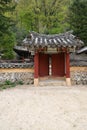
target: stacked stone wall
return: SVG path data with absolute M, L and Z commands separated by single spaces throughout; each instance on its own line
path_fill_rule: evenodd
M 21 81 L 25 84 L 33 84 L 34 82 L 34 71 L 33 66 L 31 66 L 33 67 L 29 66 L 26 68 L 21 68 L 23 67 L 19 68 L 0 68 L 0 83 L 5 82 L 7 80 L 14 82 Z M 72 66 L 74 67 L 70 67 L 70 73 L 71 81 L 72 85 L 79 85 L 84 84 L 82 85 L 87 85 L 87 67 L 76 67 Z
M 82 85 L 80 84 L 84 85 L 87 85 L 87 67 L 71 67 L 70 70 L 71 81 L 72 85 Z
M 33 69 L 0 69 L 0 83 L 2 83 L 6 81 L 7 80 L 11 81 L 12 82 L 16 82 L 21 81 L 25 84 L 33 84 L 34 82 L 34 74 Z

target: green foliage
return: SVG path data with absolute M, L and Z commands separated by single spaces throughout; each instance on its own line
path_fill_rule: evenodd
M 25 0 L 20 0 L 22 1 L 19 1 L 16 9 L 18 18 L 19 18 L 20 23 L 20 27 L 23 28 L 25 28 L 27 30 L 31 30 L 36 31 L 42 33 L 57 33 L 62 32 L 67 30 L 69 26 L 66 19 L 67 19 L 67 14 L 69 1 L 67 0 L 60 1 L 60 0 L 32 0 L 33 1 L 27 0 L 25 3 Z
M 16 83 L 14 82 L 9 81 L 11 80 L 6 80 L 4 83 L 0 83 L 0 90 L 1 90 L 14 87 L 16 86 Z
M 4 34 L 8 34 L 9 32 L 9 27 L 13 25 L 14 25 L 13 21 L 9 16 L 9 14 L 11 11 L 12 13 L 15 8 L 15 5 L 13 5 L 12 0 L 1 0 L 0 3 L 0 36 L 2 36 Z
M 15 2 L 15 0 L 1 0 L 0 3 L 0 51 L 2 51 L 3 49 L 4 54 L 2 58 L 5 59 L 12 59 L 14 58 L 13 47 L 16 43 L 19 43 L 19 45 L 29 31 L 35 31 L 40 33 L 51 34 L 64 32 L 68 30 L 73 30 L 75 34 L 87 44 L 87 0 L 31 0 L 19 0 Z
M 11 82 L 13 81 L 7 80 L 3 83 L 0 83 L 0 90 L 1 90 L 14 87 L 17 85 L 23 85 L 24 84 L 23 81 Z
M 5 85 L 11 85 L 12 83 L 10 80 L 6 80 L 5 83 Z
M 82 40 L 84 41 L 87 46 L 87 0 L 74 0 L 71 5 L 70 8 L 70 12 L 69 17 L 70 15 L 70 22 L 69 20 L 70 24 L 71 29 L 73 29 L 75 34 Z
M 15 34 L 15 38 L 16 42 L 20 47 L 21 43 L 25 37 L 28 33 L 29 32 L 24 29 L 20 28 L 16 26 L 17 27 L 13 27 L 13 31 Z
M 5 59 L 13 59 L 14 58 L 14 54 L 13 49 L 15 38 L 14 40 L 14 35 L 13 34 L 7 35 L 9 34 L 6 34 L 2 36 L 3 41 L 2 39 L 1 42 L 2 44 L 0 46 L 1 50 L 3 50 L 3 54 L 2 58 Z
M 23 85 L 24 84 L 23 81 L 18 81 L 17 84 L 19 85 Z
M 5 58 L 6 56 L 6 59 L 12 59 L 14 57 L 13 54 L 13 46 L 15 42 L 15 38 L 13 37 L 15 37 L 13 31 L 12 33 L 12 28 L 14 25 L 14 23 L 11 17 L 10 18 L 11 14 L 15 8 L 15 5 L 12 0 L 1 0 L 0 3 L 0 50 L 7 50 L 5 51 L 4 52 L 3 58 L 4 57 Z
M 6 80 L 4 83 L 4 85 L 13 85 L 14 84 L 19 85 L 23 85 L 24 84 L 23 81 L 20 80 L 16 82 L 13 82 L 9 80 Z

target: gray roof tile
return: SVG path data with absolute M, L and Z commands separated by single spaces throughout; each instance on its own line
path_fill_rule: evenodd
M 62 34 L 49 35 L 41 34 L 34 32 L 30 32 L 28 35 L 23 41 L 24 44 L 27 44 L 31 47 L 35 46 L 39 47 L 39 46 L 43 47 L 48 46 L 52 47 L 61 46 L 65 46 L 63 47 L 67 46 L 71 47 L 76 46 L 83 46 L 84 44 L 81 40 L 77 39 L 71 32 L 62 33 Z

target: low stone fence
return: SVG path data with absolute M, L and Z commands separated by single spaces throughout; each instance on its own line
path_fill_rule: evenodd
M 7 80 L 11 81 L 12 82 L 16 82 L 21 81 L 25 84 L 33 84 L 34 80 L 34 76 L 33 65 L 33 61 L 32 63 L 28 63 L 25 62 L 21 63 L 0 63 L 0 83 L 2 83 L 6 81 Z
M 22 63 L 0 63 L 0 68 L 32 68 L 34 63 L 33 62 L 29 63 L 24 62 Z
M 0 69 L 0 83 L 2 83 L 6 81 L 7 80 L 11 81 L 12 82 L 16 82 L 21 81 L 25 84 L 33 84 L 34 82 L 34 73 L 33 68 L 25 68 L 27 69 L 20 68 L 16 68 L 10 69 L 12 68 L 8 69 L 4 68 L 6 69 Z
M 71 77 L 71 81 L 72 85 L 79 85 L 84 84 L 82 85 L 87 85 L 87 67 L 74 67 L 74 66 L 70 68 L 70 73 L 71 71 L 70 75 Z
M 7 80 L 14 82 L 21 81 L 25 84 L 33 84 L 34 82 L 34 74 L 33 63 L 18 63 L 14 64 L 13 62 L 13 64 L 9 64 L 9 66 L 6 62 L 6 64 L 2 64 L 2 66 L 0 66 L 0 83 L 5 82 Z M 79 84 L 87 85 L 87 67 L 78 67 L 73 66 L 71 67 L 70 68 L 71 81 L 72 85 L 81 85 Z

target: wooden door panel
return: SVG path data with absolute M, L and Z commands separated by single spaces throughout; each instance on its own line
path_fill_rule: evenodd
M 60 53 L 58 54 L 53 54 L 52 57 L 52 74 L 53 76 L 57 76 L 61 77 L 64 76 L 65 72 L 65 66 L 64 53 Z
M 45 76 L 48 76 L 49 74 L 49 55 L 40 53 L 39 58 L 39 66 L 40 64 L 39 71 L 39 76 L 43 76 L 41 77 Z

